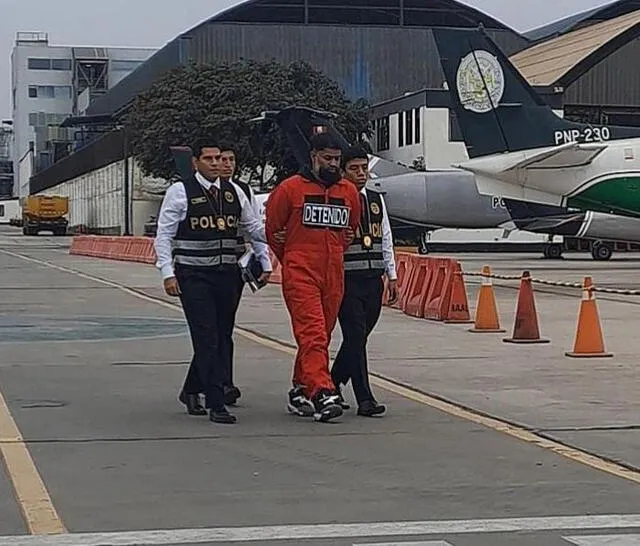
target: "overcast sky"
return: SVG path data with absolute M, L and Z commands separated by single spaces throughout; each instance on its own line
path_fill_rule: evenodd
M 11 117 L 10 90 L 10 56 L 17 31 L 35 31 L 48 32 L 51 45 L 136 46 L 160 47 L 178 35 L 225 8 L 238 3 L 234 0 L 117 0 L 0 0 L 0 82 L 0 119 Z M 519 31 L 524 31 L 578 12 L 611 2 L 611 0 L 463 0 L 463 2 L 491 15 Z

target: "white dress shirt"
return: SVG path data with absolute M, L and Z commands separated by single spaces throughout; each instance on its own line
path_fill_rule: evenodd
M 384 199 L 382 195 L 379 195 L 382 205 L 382 213 L 383 217 L 382 224 L 382 240 L 383 258 L 385 265 L 385 270 L 389 280 L 397 280 L 392 233 Z M 367 195 L 366 188 L 362 188 L 361 193 L 366 197 Z
M 172 184 L 167 190 L 160 209 L 157 225 L 157 232 L 154 243 L 157 259 L 156 266 L 160 271 L 163 280 L 174 276 L 172 249 L 172 242 L 177 233 L 179 224 L 186 219 L 188 204 L 184 185 L 182 181 Z M 238 185 L 230 181 L 238 196 L 241 208 L 241 215 L 238 227 L 238 234 L 247 237 L 251 240 L 252 247 L 261 264 L 264 271 L 272 271 L 263 223 L 255 209 L 255 205 L 249 202 L 246 195 Z M 209 190 L 212 184 L 197 171 L 194 176 L 205 190 Z M 216 188 L 220 189 L 220 182 L 218 178 L 213 184 Z

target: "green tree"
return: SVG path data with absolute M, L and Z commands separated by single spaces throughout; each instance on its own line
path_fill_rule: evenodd
M 274 110 L 289 106 L 305 106 L 333 112 L 338 115 L 335 124 L 350 142 L 360 142 L 363 136 L 370 136 L 369 106 L 365 100 L 350 101 L 340 85 L 304 62 L 295 62 L 287 66 L 274 62 L 261 62 L 242 60 L 234 63 L 187 65 L 172 70 L 137 97 L 126 118 L 126 124 L 132 151 L 146 174 L 169 179 L 174 175 L 175 169 L 169 146 L 190 145 L 199 138 L 221 138 L 230 140 L 237 148 L 239 169 L 265 188 L 279 178 L 290 173 L 293 165 L 291 154 L 279 129 L 273 124 L 266 129 L 248 121 L 266 110 Z M 267 164 L 277 168 L 273 177 L 268 174 Z

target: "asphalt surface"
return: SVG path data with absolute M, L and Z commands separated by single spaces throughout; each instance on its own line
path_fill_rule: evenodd
M 544 434 L 602 460 L 599 469 L 403 395 L 376 383 L 377 396 L 390 408 L 385 418 L 365 420 L 349 410 L 339 423 L 320 424 L 290 416 L 284 411 L 293 358 L 285 346 L 236 333 L 236 377 L 242 393 L 234 426 L 216 425 L 203 418 L 188 416 L 176 399 L 192 352 L 183 316 L 161 292 L 159 276 L 152 266 L 69 256 L 67 238 L 25 237 L 12 228 L 0 228 L 0 390 L 66 532 L 44 537 L 30 531 L 20 509 L 43 510 L 42 495 L 32 489 L 17 500 L 11 480 L 19 485 L 29 478 L 25 465 L 7 464 L 0 474 L 0 544 L 25 546 L 240 544 L 279 545 L 353 545 L 456 546 L 640 544 L 640 479 L 634 467 L 640 466 L 640 409 L 637 394 L 640 341 L 635 333 L 639 310 L 634 300 L 599 300 L 608 346 L 617 356 L 607 361 L 569 360 L 562 356 L 572 343 L 580 292 L 536 293 L 543 333 L 553 338 L 550 346 L 516 347 L 502 343 L 500 337 L 468 334 L 463 327 L 411 319 L 387 308 L 371 341 L 371 366 L 374 373 Z M 602 265 L 585 258 L 552 264 L 528 256 L 465 256 L 465 270 L 479 269 L 486 260 L 502 270 L 538 269 L 555 281 L 595 272 L 594 277 L 631 285 L 639 262 L 623 257 Z M 291 342 L 290 326 L 277 285 L 253 295 L 246 290 L 238 319 L 239 326 L 285 343 Z M 517 284 L 506 281 L 496 287 L 503 325 L 510 330 Z M 9 449 L 20 441 L 9 435 L 0 416 L 0 447 L 11 462 L 20 456 Z M 628 478 L 605 471 L 610 458 L 631 470 Z M 469 280 L 470 301 L 474 304 L 474 279 Z M 337 328 L 333 346 L 340 342 Z

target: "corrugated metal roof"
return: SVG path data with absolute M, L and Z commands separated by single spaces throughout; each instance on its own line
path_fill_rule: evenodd
M 515 54 L 510 59 L 526 79 L 533 85 L 551 86 L 555 84 L 580 62 L 584 61 L 605 45 L 625 32 L 640 24 L 640 10 L 607 21 L 584 28 L 536 45 Z
M 580 13 L 571 15 L 525 32 L 522 34 L 527 38 L 533 41 L 537 41 L 566 33 L 574 29 L 574 27 L 585 21 L 589 20 L 592 16 L 597 15 L 614 4 L 618 4 L 624 2 L 624 0 L 620 0 L 612 4 L 608 4 L 604 6 L 599 6 Z
M 640 0 L 617 0 L 559 20 L 558 20 L 537 28 L 524 32 L 523 35 L 530 40 L 536 42 L 546 39 L 565 34 L 591 24 L 596 24 L 603 21 L 612 19 L 631 12 L 640 9 Z

